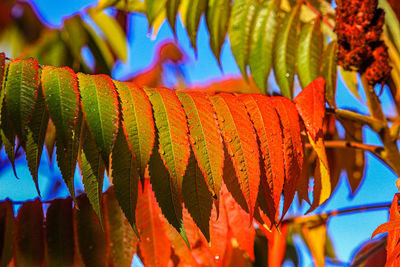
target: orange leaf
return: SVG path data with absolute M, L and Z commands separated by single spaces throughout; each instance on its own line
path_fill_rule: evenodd
M 236 239 L 239 246 L 242 250 L 246 252 L 250 259 L 254 261 L 254 248 L 255 230 L 253 224 L 249 225 L 247 220 L 244 219 L 247 217 L 247 212 L 243 210 L 240 206 L 234 199 L 225 186 L 223 186 L 221 193 L 223 193 L 224 207 L 228 215 L 228 219 L 229 227 L 231 230 L 233 238 Z
M 287 98 L 281 97 L 272 97 L 271 100 L 277 112 L 281 122 L 283 135 L 283 140 L 284 162 L 285 168 L 284 201 L 284 205 L 281 218 L 285 215 L 291 204 L 295 194 L 297 181 L 301 174 L 303 161 L 303 147 L 300 132 L 300 125 L 298 113 L 296 108 L 292 101 Z
M 214 259 L 216 263 L 221 263 L 226 250 L 227 245 L 230 240 L 228 240 L 228 221 L 226 211 L 224 207 L 221 202 L 221 207 L 219 211 L 219 216 L 217 216 L 217 210 L 214 205 L 213 207 L 210 220 L 210 249 Z
M 322 134 L 323 121 L 325 114 L 325 81 L 321 76 L 312 82 L 303 89 L 294 99 L 295 103 L 300 115 L 305 123 L 306 128 L 315 142 L 317 135 Z
M 280 229 L 280 233 L 276 228 L 273 229 L 273 233 L 272 238 L 269 239 L 268 246 L 268 266 L 271 267 L 278 267 L 282 266 L 286 249 L 286 235 L 288 227 L 288 224 L 282 224 Z
M 388 232 L 387 243 L 387 261 L 385 266 L 400 266 L 400 242 L 399 244 L 400 236 L 400 212 L 398 203 L 400 194 L 398 192 L 394 197 L 389 213 L 390 214 L 389 218 L 389 222 L 383 224 L 376 228 L 372 235 L 371 239 L 376 235 L 382 233 Z
M 227 149 L 232 160 L 241 190 L 246 200 L 250 216 L 250 221 L 252 220 L 255 205 L 257 198 L 260 180 L 259 151 L 256 136 L 253 125 L 251 122 L 244 104 L 235 96 L 225 93 L 212 96 L 211 101 L 217 114 L 218 120 Z
M 137 225 L 141 240 L 138 245 L 146 266 L 168 266 L 168 264 L 171 252 L 169 239 L 167 235 L 167 227 L 163 219 L 162 214 L 154 195 L 149 179 L 145 179 L 144 191 L 139 190 L 138 202 L 136 212 Z
M 252 121 L 258 137 L 265 170 L 266 179 L 261 179 L 264 190 L 268 187 L 270 192 L 272 192 L 272 197 L 274 204 L 274 211 L 279 211 L 280 200 L 284 182 L 284 159 L 282 133 L 279 118 L 268 97 L 260 94 L 249 94 L 245 95 L 241 95 L 240 98 L 245 105 Z M 274 219 L 275 212 L 270 212 L 271 218 Z M 271 193 L 263 192 L 266 196 Z
M 310 226 L 306 224 L 303 225 L 302 229 L 304 236 L 304 238 L 313 258 L 315 266 L 320 267 L 325 266 L 325 251 L 326 239 L 327 227 L 325 223 L 322 223 L 318 225 L 314 225 Z

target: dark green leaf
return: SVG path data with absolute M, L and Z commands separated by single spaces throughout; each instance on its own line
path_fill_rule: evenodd
M 135 213 L 137 201 L 138 193 L 139 175 L 135 159 L 129 148 L 123 129 L 121 124 L 115 145 L 112 154 L 112 175 L 116 198 L 130 224 L 137 235 L 139 235 L 136 225 Z
M 80 166 L 82 175 L 82 179 L 87 196 L 93 208 L 101 223 L 103 219 L 102 215 L 101 206 L 101 202 L 103 183 L 104 176 L 105 166 L 100 153 L 97 148 L 96 144 L 93 138 L 90 133 L 86 131 L 83 138 L 83 149 L 81 155 L 81 161 Z

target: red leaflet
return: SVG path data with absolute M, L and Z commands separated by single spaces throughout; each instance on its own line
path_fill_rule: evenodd
M 285 215 L 291 204 L 295 194 L 297 181 L 301 174 L 303 161 L 303 147 L 300 132 L 300 125 L 298 113 L 296 108 L 292 101 L 287 98 L 281 97 L 271 97 L 271 102 L 274 106 L 280 119 L 283 133 L 283 141 L 284 161 L 285 171 L 284 194 L 284 205 L 282 214 L 282 218 Z
M 216 263 L 221 263 L 226 250 L 227 245 L 230 240 L 228 240 L 228 221 L 227 216 L 225 209 L 222 204 L 219 211 L 219 215 L 217 218 L 217 211 L 214 205 L 213 207 L 210 220 L 210 245 L 211 245 L 210 249 L 212 253 Z
M 228 219 L 229 227 L 233 237 L 237 240 L 239 247 L 244 251 L 245 251 L 251 260 L 254 261 L 254 249 L 255 229 L 253 224 L 249 225 L 246 219 L 247 215 L 247 212 L 243 210 L 228 191 L 225 185 L 221 189 L 221 194 L 224 200 L 224 207 L 226 211 Z
M 244 104 L 234 95 L 224 93 L 216 95 L 211 98 L 218 120 L 227 149 L 232 160 L 241 190 L 246 200 L 247 205 L 249 209 L 250 219 L 252 219 L 255 205 L 257 198 L 260 180 L 259 151 L 256 136 L 253 125 L 251 122 Z
M 149 179 L 145 179 L 144 191 L 139 190 L 138 203 L 137 202 L 136 215 L 137 225 L 141 240 L 138 245 L 146 266 L 168 266 L 171 251 L 170 248 L 170 242 L 167 233 L 167 228 L 160 209 L 154 195 Z
M 296 104 L 296 107 L 305 124 L 307 130 L 310 134 L 313 140 L 315 141 L 318 134 L 322 134 L 323 120 L 325 116 L 325 81 L 321 76 L 305 87 L 293 100 Z
M 394 197 L 390 210 L 389 222 L 383 224 L 376 228 L 372 235 L 371 239 L 376 235 L 382 233 L 388 232 L 387 243 L 387 255 L 386 266 L 400 266 L 400 241 L 399 243 L 400 235 L 400 214 L 399 207 L 398 203 L 400 194 L 398 192 Z
M 279 118 L 271 102 L 269 97 L 259 94 L 248 94 L 244 95 L 240 95 L 240 98 L 245 105 L 255 128 L 258 138 L 264 166 L 266 179 L 261 179 L 264 190 L 268 187 L 270 192 L 272 192 L 273 206 L 275 211 L 279 211 L 279 205 L 284 182 L 284 158 L 283 147 L 282 130 L 280 124 Z M 268 192 L 264 192 L 265 196 L 267 196 Z M 274 214 L 271 214 L 271 218 L 274 218 Z

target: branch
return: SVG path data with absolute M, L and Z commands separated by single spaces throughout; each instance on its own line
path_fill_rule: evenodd
M 398 177 L 400 176 L 400 154 L 399 150 L 397 146 L 397 140 L 393 138 L 387 122 L 386 117 L 384 113 L 379 99 L 375 92 L 374 87 L 368 83 L 362 74 L 361 78 L 367 99 L 367 103 L 371 116 L 375 119 L 381 121 L 383 124 L 382 130 L 378 131 L 373 130 L 380 135 L 379 136 L 383 144 L 384 150 L 382 154 L 382 157 L 388 164 Z
M 347 148 L 358 149 L 370 152 L 374 154 L 378 154 L 378 155 L 383 151 L 383 147 L 374 145 L 372 145 L 361 143 L 350 141 L 336 140 L 332 140 L 334 141 L 324 141 L 324 144 L 326 148 Z M 307 148 L 312 148 L 311 144 L 308 143 L 304 146 Z
M 325 221 L 330 218 L 335 216 L 351 214 L 352 213 L 363 211 L 370 211 L 382 209 L 387 209 L 391 207 L 392 203 L 381 203 L 377 204 L 367 205 L 347 208 L 330 211 L 318 214 L 305 216 L 296 216 L 283 220 L 282 223 L 297 223 L 301 224 L 311 220 L 309 219 L 317 218 L 321 221 Z
M 383 122 L 370 116 L 364 115 L 348 110 L 336 109 L 330 108 L 326 108 L 326 112 L 334 115 L 338 118 L 346 119 L 365 125 L 369 126 L 372 130 L 376 132 L 380 132 L 384 126 L 385 126 Z

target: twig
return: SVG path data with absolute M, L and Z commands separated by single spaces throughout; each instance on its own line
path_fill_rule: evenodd
M 324 141 L 324 144 L 326 148 L 348 148 L 365 150 L 375 154 L 379 154 L 383 151 L 383 147 L 374 145 L 372 145 L 361 143 L 350 141 L 336 140 L 332 140 L 334 141 Z M 308 148 L 312 148 L 311 144 L 306 143 L 305 147 Z
M 365 125 L 368 125 L 372 130 L 376 132 L 380 132 L 384 126 L 383 122 L 370 116 L 366 115 L 359 114 L 359 113 L 348 110 L 339 109 L 327 108 L 326 111 L 328 114 L 332 114 L 339 118 L 346 119 Z
M 333 31 L 334 30 L 334 26 L 317 10 L 307 1 L 304 1 L 306 5 L 312 12 L 318 16 L 320 16 L 321 17 L 323 22 Z

